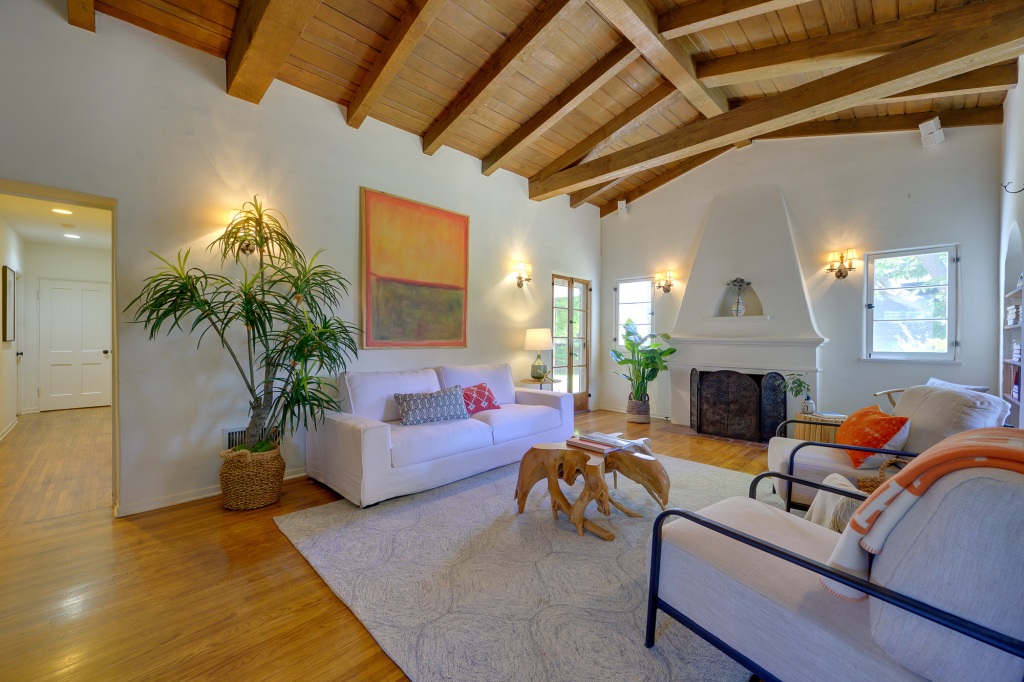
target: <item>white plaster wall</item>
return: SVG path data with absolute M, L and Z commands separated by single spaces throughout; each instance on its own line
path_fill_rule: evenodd
M 39 407 L 38 395 L 39 381 L 39 278 L 110 283 L 112 270 L 112 252 L 108 249 L 100 249 L 33 242 L 24 242 L 24 273 L 18 285 L 22 287 L 23 297 L 24 330 L 19 348 L 26 354 L 22 357 L 22 413 L 38 412 Z
M 1008 92 L 1004 105 L 1003 149 L 1000 185 L 1009 183 L 1008 190 L 1021 190 L 1024 186 L 1024 91 L 1018 86 Z M 1004 292 L 1015 288 L 1018 276 L 1024 269 L 1024 263 L 1019 252 L 1019 241 L 1020 231 L 1024 231 L 1024 192 L 1013 193 L 1001 191 L 1001 229 L 999 266 L 1001 287 Z M 1001 384 L 1006 377 L 1002 373 L 1001 358 L 1010 357 L 1009 339 L 1014 335 L 1019 335 L 1019 330 L 1000 335 L 1000 352 L 997 358 Z M 1024 59 L 1018 58 L 1018 83 L 1024 74 Z M 1020 409 L 1015 407 L 1009 419 L 1020 424 Z M 1014 239 L 1012 252 L 1008 255 L 1007 248 L 1011 240 L 1011 231 L 1016 227 L 1018 231 Z M 1011 389 L 1008 383 L 1001 387 L 1004 393 Z
M 0 438 L 6 435 L 15 424 L 18 413 L 18 359 L 16 355 L 22 340 L 17 338 L 23 325 L 16 324 L 16 341 L 0 341 Z M 23 268 L 23 247 L 21 239 L 8 223 L 0 216 L 0 265 L 6 265 L 20 274 Z M 20 301 L 25 299 L 19 294 L 16 306 L 16 321 L 22 317 Z M 23 280 L 19 279 L 16 283 L 16 289 L 21 286 Z
M 224 62 L 98 13 L 96 35 L 67 25 L 61 3 L 25 0 L 0 6 L 0 139 L 0 177 L 112 197 L 118 201 L 116 246 L 117 308 L 123 309 L 155 266 L 147 248 L 168 256 L 190 246 L 196 263 L 211 262 L 204 248 L 228 220 L 229 212 L 255 193 L 287 216 L 295 240 L 309 251 L 326 248 L 325 259 L 359 286 L 359 186 L 366 186 L 470 215 L 469 341 L 466 349 L 373 351 L 361 352 L 356 370 L 412 368 L 449 363 L 510 361 L 517 376 L 527 376 L 530 354 L 522 350 L 524 329 L 550 324 L 551 272 L 599 281 L 599 226 L 596 208 L 569 210 L 566 198 L 540 203 L 527 200 L 527 180 L 503 171 L 484 178 L 478 160 L 446 148 L 429 157 L 420 152 L 420 139 L 370 119 L 358 131 L 347 127 L 339 106 L 276 81 L 258 107 L 225 95 Z M 195 341 L 180 334 L 151 344 L 143 330 L 118 314 L 121 445 L 120 513 L 132 513 L 216 493 L 221 428 L 246 423 L 246 409 L 238 381 L 215 343 L 196 350 Z M 508 273 L 519 258 L 533 263 L 534 282 L 519 290 Z M 303 471 L 303 452 L 294 442 L 284 449 L 290 476 Z M 353 295 L 340 312 L 346 319 L 359 320 L 358 302 Z
M 769 184 L 782 189 L 793 229 L 799 263 L 818 331 L 830 341 L 820 349 L 820 387 L 814 397 L 820 410 L 847 412 L 872 403 L 874 391 L 922 383 L 931 375 L 959 383 L 997 385 L 999 315 L 1002 304 L 999 282 L 999 190 L 1000 127 L 948 129 L 945 143 L 924 150 L 916 132 L 785 140 L 759 141 L 745 149 L 733 150 L 632 204 L 624 217 L 614 213 L 602 220 L 602 278 L 607 290 L 601 310 L 603 350 L 601 376 L 612 376 L 606 339 L 613 337 L 611 283 L 618 278 L 642 276 L 672 267 L 680 282 L 668 295 L 657 291 L 657 331 L 671 331 L 693 264 L 695 250 L 713 198 Z M 828 250 L 855 247 L 859 252 L 960 242 L 963 265 L 962 364 L 925 364 L 860 360 L 863 335 L 864 261 L 845 281 L 823 271 Z M 729 257 L 719 263 L 722 283 L 738 275 L 754 282 L 773 277 L 775 263 L 764 261 L 762 271 L 737 271 Z M 622 409 L 625 381 L 613 377 L 603 383 L 598 404 L 609 409 Z M 651 412 L 669 414 L 669 381 L 658 378 Z M 745 254 L 751 245 L 741 240 L 735 243 L 736 254 Z M 756 232 L 758 223 L 752 219 L 746 229 Z

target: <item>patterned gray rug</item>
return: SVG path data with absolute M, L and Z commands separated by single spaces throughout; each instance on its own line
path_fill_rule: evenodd
M 600 516 L 591 504 L 588 515 L 618 536 L 610 543 L 588 534 L 580 538 L 563 514 L 554 522 L 545 482 L 532 489 L 524 515 L 517 514 L 514 496 L 518 463 L 426 492 L 391 500 L 364 511 L 344 500 L 275 518 L 280 528 L 333 591 L 348 606 L 397 665 L 414 681 L 570 681 L 574 680 L 747 681 L 750 673 L 664 614 L 659 615 L 659 634 L 653 650 L 643 646 L 647 591 L 646 544 L 658 506 L 639 485 L 620 476 L 616 497 L 644 517 L 632 519 L 613 509 L 611 518 Z M 661 456 L 671 478 L 670 506 L 697 509 L 729 496 L 745 495 L 751 477 L 741 473 Z M 574 500 L 582 482 L 566 492 Z

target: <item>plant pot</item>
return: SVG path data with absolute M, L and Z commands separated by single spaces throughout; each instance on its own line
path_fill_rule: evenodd
M 635 400 L 631 392 L 627 401 L 627 422 L 632 423 L 650 423 L 650 409 L 649 396 L 645 394 L 641 400 Z
M 220 480 L 223 497 L 223 508 L 231 510 L 248 510 L 260 508 L 276 502 L 280 499 L 285 464 L 279 447 L 269 451 L 256 453 L 245 450 L 226 450 L 219 453 L 223 461 L 220 471 Z

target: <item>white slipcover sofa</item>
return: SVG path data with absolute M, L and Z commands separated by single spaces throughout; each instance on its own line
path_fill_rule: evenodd
M 492 365 L 446 366 L 409 371 L 381 372 L 347 372 L 340 377 L 339 385 L 344 412 L 328 412 L 322 425 L 306 435 L 306 468 L 309 476 L 327 485 L 354 504 L 364 507 L 386 499 L 429 489 L 517 461 L 536 443 L 563 441 L 574 433 L 573 397 L 567 393 L 515 388 L 509 364 Z M 457 385 L 464 387 L 486 382 L 501 408 L 477 413 L 470 418 L 403 426 L 393 394 L 432 392 Z

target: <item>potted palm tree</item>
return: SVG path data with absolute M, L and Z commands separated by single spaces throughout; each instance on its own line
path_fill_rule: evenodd
M 189 333 L 199 332 L 199 343 L 210 334 L 225 350 L 228 361 L 238 370 L 251 417 L 241 447 L 222 452 L 221 484 L 225 509 L 254 509 L 278 501 L 285 465 L 280 453 L 280 438 L 302 426 L 321 423 L 325 411 L 339 408 L 331 380 L 321 374 L 336 375 L 357 355 L 355 328 L 332 313 L 348 290 L 349 282 L 334 268 L 317 262 L 321 250 L 308 259 L 287 234 L 285 218 L 252 197 L 207 249 L 219 251 L 221 271 L 230 266 L 233 275 L 188 266 L 189 250 L 179 251 L 175 263 L 151 252 L 161 263 L 156 274 L 146 279 L 141 292 L 124 310 L 136 307 L 133 321 L 144 325 L 152 341 L 163 331 L 187 328 Z
M 661 371 L 667 369 L 665 358 L 676 352 L 676 348 L 660 346 L 659 340 L 668 341 L 671 337 L 667 334 L 649 334 L 645 336 L 640 335 L 633 320 L 628 318 L 623 325 L 623 344 L 628 352 L 627 356 L 615 348 L 610 351 L 611 358 L 619 365 L 627 368 L 625 372 L 615 372 L 630 381 L 630 394 L 627 401 L 627 421 L 635 423 L 650 423 L 650 408 L 648 387 Z

